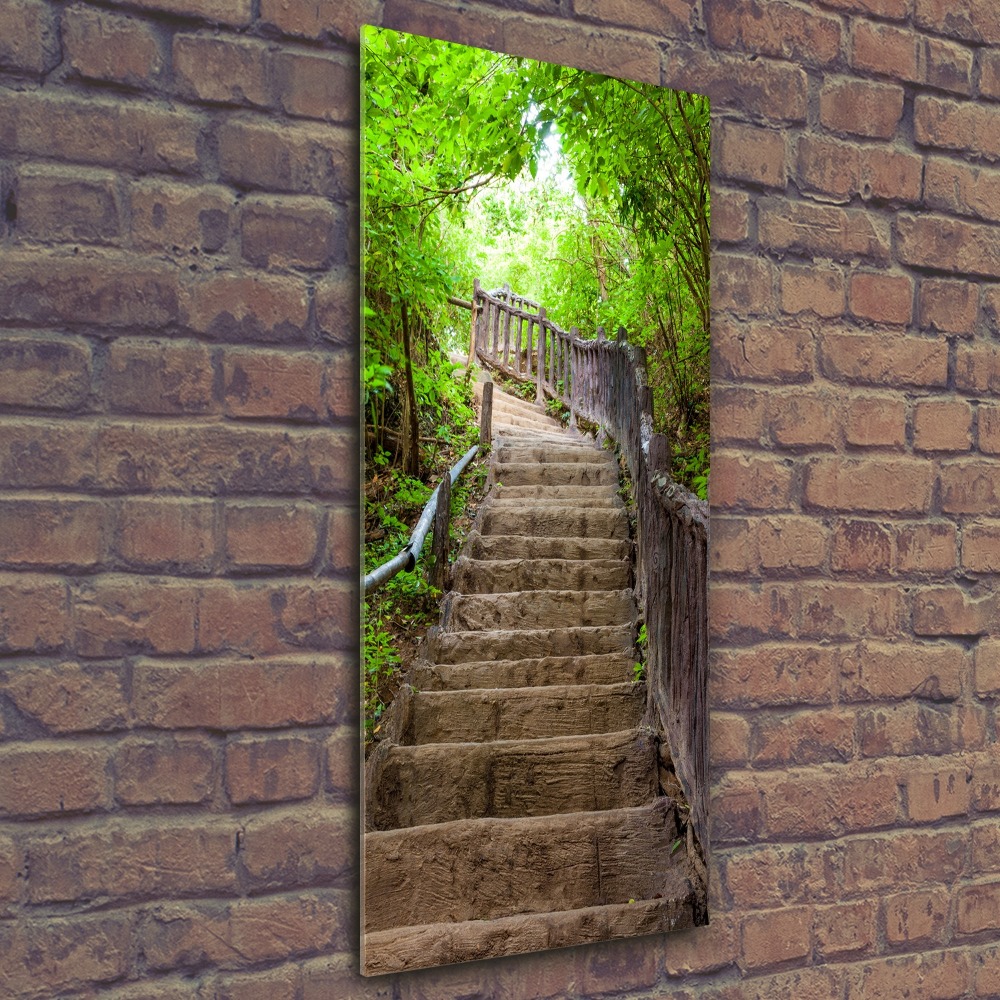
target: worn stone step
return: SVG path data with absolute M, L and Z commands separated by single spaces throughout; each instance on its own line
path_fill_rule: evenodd
M 624 506 L 624 502 L 616 488 L 602 485 L 596 486 L 524 485 L 517 486 L 502 484 L 498 484 L 493 487 L 488 496 L 488 500 L 516 500 L 520 502 L 527 500 L 561 500 L 571 505 L 582 506 L 600 505 L 604 501 L 611 501 L 612 506 Z
M 615 539 L 626 540 L 629 536 L 628 515 L 624 508 L 605 508 L 582 506 L 546 506 L 534 508 L 526 504 L 521 510 L 484 504 L 477 518 L 478 531 L 483 535 L 522 535 L 542 537 Z
M 505 689 L 476 689 L 453 691 L 421 691 L 411 694 L 400 724 L 399 743 L 406 745 L 532 739 L 554 736 L 612 732 L 637 727 L 644 713 L 646 688 L 643 683 L 626 682 L 612 685 L 566 685 Z
M 683 897 L 646 900 L 554 912 L 511 916 L 497 919 L 415 925 L 363 935 L 362 966 L 366 975 L 377 975 L 606 941 L 621 938 L 665 933 L 694 926 L 693 893 Z
M 582 591 L 566 590 L 546 590 L 468 595 L 449 593 L 443 601 L 442 626 L 455 631 L 593 626 L 624 624 L 634 621 L 636 616 L 635 601 L 631 589 Z
M 549 497 L 542 495 L 526 498 L 509 497 L 505 495 L 488 496 L 482 506 L 522 510 L 526 508 L 563 507 L 570 505 L 589 508 L 597 508 L 616 509 L 624 507 L 619 497 L 608 487 L 595 487 L 604 494 L 587 495 L 576 498 L 564 495 Z M 534 487 L 539 490 L 552 489 L 570 490 L 574 487 Z M 580 489 L 591 489 L 586 486 Z
M 630 586 L 631 567 L 627 561 L 593 559 L 581 560 L 557 558 L 549 559 L 516 559 L 476 560 L 462 554 L 455 562 L 452 571 L 451 586 L 454 591 L 463 594 L 511 592 L 534 590 L 571 590 L 584 591 L 625 589 Z
M 495 448 L 494 457 L 496 462 L 505 464 L 558 463 L 582 463 L 612 465 L 618 468 L 614 456 L 609 452 L 600 450 L 583 442 L 574 444 L 568 443 L 556 445 L 550 444 L 517 445 L 509 443 L 505 443 Z
M 562 426 L 560 422 L 544 414 L 534 415 L 523 415 L 500 410 L 493 413 L 491 421 L 493 429 L 497 431 L 506 428 L 548 430 L 558 431 Z
M 657 740 L 650 729 L 637 729 L 619 732 L 486 743 L 379 746 L 366 765 L 366 829 L 384 830 L 479 817 L 525 817 L 623 808 L 642 805 L 654 799 L 658 791 Z
M 529 462 L 496 462 L 491 465 L 489 476 L 492 481 L 510 485 L 585 485 L 618 486 L 618 468 L 613 463 L 597 462 L 550 462 L 545 464 Z
M 661 897 L 678 900 L 689 897 L 687 877 L 691 867 L 683 842 L 677 851 L 670 850 L 679 833 L 676 807 L 671 799 L 661 798 L 645 806 L 588 813 L 513 819 L 478 819 L 367 833 L 365 839 L 364 921 L 366 933 L 428 923 L 497 919 L 517 914 L 569 910 Z
M 517 659 L 562 656 L 600 655 L 617 653 L 630 654 L 634 643 L 635 626 L 629 622 L 610 626 L 482 631 L 443 630 L 439 625 L 430 629 L 425 640 L 429 660 L 442 664 L 457 664 L 505 659 Z
M 557 656 L 450 663 L 419 662 L 414 665 L 410 675 L 413 686 L 420 691 L 431 690 L 456 690 L 478 688 L 510 688 L 551 685 L 594 684 L 613 684 L 631 680 L 636 659 L 633 650 L 623 652 L 605 653 L 593 655 Z
M 482 535 L 476 530 L 468 535 L 463 550 L 470 558 L 483 560 L 496 559 L 540 558 L 587 559 L 618 559 L 629 558 L 632 544 L 626 539 L 542 537 L 519 535 Z

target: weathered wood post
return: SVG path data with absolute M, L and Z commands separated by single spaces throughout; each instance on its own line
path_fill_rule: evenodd
M 545 367 L 545 344 L 546 340 L 545 317 L 545 307 L 539 307 L 537 355 L 536 386 L 536 404 L 542 404 L 544 399 L 543 388 L 543 383 Z
M 480 289 L 479 279 L 475 278 L 473 287 L 471 317 L 470 342 L 469 353 L 467 363 L 467 371 L 471 373 L 476 358 L 477 340 L 477 323 L 479 312 L 479 305 L 478 301 Z
M 658 471 L 666 471 L 670 468 L 671 460 L 671 448 L 667 436 L 661 433 L 655 433 L 650 438 L 648 462 L 648 467 L 651 473 Z
M 570 430 L 575 430 L 577 426 L 577 387 L 576 383 L 578 371 L 577 342 L 579 334 L 578 328 L 571 326 L 568 345 L 569 349 L 567 353 L 567 366 L 564 378 L 564 387 L 569 400 L 570 410 L 570 420 L 568 426 Z
M 487 372 L 483 385 L 482 392 L 481 419 L 479 444 L 482 452 L 490 449 L 491 436 L 493 381 Z
M 446 589 L 448 574 L 448 563 L 451 487 L 450 473 L 445 473 L 438 489 L 437 504 L 433 524 L 432 557 L 429 573 L 429 581 L 432 587 L 442 591 Z

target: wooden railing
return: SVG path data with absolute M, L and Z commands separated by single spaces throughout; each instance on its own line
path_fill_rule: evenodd
M 647 627 L 648 720 L 667 735 L 674 757 L 674 765 L 690 804 L 694 829 L 700 843 L 707 846 L 708 759 L 707 662 L 707 567 L 708 505 L 669 478 L 670 451 L 665 436 L 653 433 L 652 395 L 648 385 L 644 349 L 626 343 L 623 329 L 613 341 L 599 328 L 594 339 L 582 339 L 575 328 L 567 333 L 547 318 L 544 308 L 508 289 L 485 292 L 476 280 L 471 306 L 470 356 L 517 380 L 536 383 L 536 402 L 548 397 L 559 400 L 570 410 L 570 426 L 576 428 L 579 416 L 598 426 L 598 433 L 614 440 L 624 458 L 633 486 L 637 510 L 636 589 Z

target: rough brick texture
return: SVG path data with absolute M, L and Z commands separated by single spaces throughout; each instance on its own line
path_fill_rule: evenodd
M 553 998 L 990 997 L 1000 994 L 1000 857 L 997 731 L 1000 696 L 1000 468 L 1000 17 L 995 0 L 136 0 L 7 0 L 0 10 L 0 718 L 0 977 L 12 995 L 141 998 Z M 358 171 L 358 31 L 372 22 L 708 93 L 713 102 L 713 389 L 711 925 L 680 934 L 364 982 L 357 969 L 356 412 Z

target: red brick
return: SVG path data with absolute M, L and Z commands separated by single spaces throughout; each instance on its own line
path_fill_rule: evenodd
M 151 11 L 178 15 L 187 18 L 201 19 L 214 23 L 229 25 L 235 27 L 246 27 L 251 21 L 251 0 L 130 0 L 131 6 Z
M 743 961 L 748 968 L 755 969 L 805 957 L 811 949 L 810 930 L 812 911 L 810 907 L 786 907 L 781 909 L 752 914 L 743 919 L 742 952 Z
M 167 895 L 234 892 L 236 885 L 234 840 L 230 823 L 222 820 L 194 825 L 187 819 L 182 824 L 159 822 L 154 826 L 140 820 L 108 822 L 80 832 L 33 836 L 28 842 L 31 860 L 28 892 L 31 903 L 69 902 L 94 897 L 121 899 L 143 895 Z
M 228 351 L 223 355 L 223 377 L 225 388 L 225 409 L 228 415 L 239 417 L 259 417 L 314 421 L 319 420 L 326 412 L 323 397 L 324 366 L 321 358 L 315 355 L 274 351 L 237 349 Z
M 746 765 L 750 735 L 750 726 L 746 719 L 739 715 L 713 711 L 711 720 L 712 734 L 710 750 L 710 765 L 714 767 L 729 765 L 738 766 Z
M 181 95 L 205 102 L 268 107 L 273 103 L 267 44 L 258 41 L 190 34 L 178 34 L 173 37 L 172 62 L 175 81 Z
M 849 201 L 852 195 L 861 189 L 861 150 L 852 145 L 805 134 L 798 141 L 798 180 L 804 189 L 817 191 L 843 202 Z
M 31 408 L 75 409 L 85 401 L 90 391 L 92 356 L 90 345 L 81 338 L 52 335 L 21 334 L 14 331 L 6 331 L 0 343 L 0 368 L 5 373 L 0 385 L 0 404 Z
M 714 0 L 705 13 L 710 40 L 714 46 L 725 49 L 735 49 L 785 59 L 798 63 L 828 65 L 839 56 L 841 32 L 839 18 L 781 3 L 770 3 L 753 0 L 748 4 L 742 0 Z
M 204 802 L 214 794 L 217 768 L 215 750 L 207 740 L 186 738 L 144 739 L 119 743 L 114 754 L 115 799 L 125 806 L 195 804 Z
M 1000 99 L 1000 52 L 988 49 L 982 49 L 978 52 L 980 59 L 980 69 L 979 92 L 981 96 L 993 99 Z
M 194 651 L 196 591 L 187 583 L 110 574 L 89 579 L 78 586 L 74 599 L 75 652 L 83 657 L 114 657 L 147 651 L 165 653 L 188 653 Z
M 323 337 L 338 346 L 349 346 L 360 333 L 359 311 L 356 306 L 360 293 L 357 274 L 343 268 L 334 268 L 316 282 L 315 301 L 317 324 Z
M 773 309 L 774 296 L 773 292 L 774 276 L 773 268 L 769 262 L 761 258 L 719 254 L 715 254 L 712 260 L 711 305 L 713 310 L 730 311 L 741 317 L 753 314 L 768 313 Z
M 843 275 L 839 269 L 832 267 L 798 267 L 786 264 L 781 270 L 781 307 L 785 312 L 796 314 L 809 311 L 826 318 L 839 316 L 843 313 L 845 302 L 845 287 Z
M 996 337 L 1000 332 L 1000 288 L 990 285 L 986 285 L 981 287 L 982 309 L 982 326 L 991 336 Z
M 203 122 L 195 113 L 169 110 L 134 101 L 100 98 L 90 93 L 84 98 L 60 94 L 57 88 L 52 91 L 10 92 L 0 95 L 0 135 L 9 155 L 20 153 L 30 156 L 50 156 L 56 151 L 65 162 L 106 166 L 119 170 L 192 173 L 200 167 L 197 146 Z
M 66 644 L 69 630 L 69 618 L 68 595 L 66 583 L 60 578 L 19 572 L 21 573 L 0 573 L 0 652 L 48 652 L 57 650 Z
M 713 191 L 713 200 L 711 210 L 711 234 L 713 239 L 722 242 L 736 243 L 747 239 L 749 231 L 749 195 L 743 191 L 721 191 Z
M 300 806 L 280 811 L 273 809 L 247 819 L 241 854 L 248 875 L 255 888 L 277 888 L 316 885 L 332 878 L 346 875 L 357 861 L 353 818 L 348 810 L 325 806 L 309 811 Z
M 804 446 L 821 447 L 835 447 L 840 441 L 841 420 L 836 397 L 825 392 L 815 394 L 791 393 L 775 398 L 772 402 L 771 431 L 775 443 L 782 448 L 796 448 Z
M 986 758 L 978 760 L 974 766 L 971 783 L 972 803 L 978 813 L 1000 811 L 1000 766 L 991 755 Z M 995 659 L 997 653 L 996 644 L 987 640 L 982 640 L 977 649 L 977 670 L 979 663 L 978 657 L 980 650 L 989 649 Z
M 109 354 L 105 388 L 106 397 L 112 409 L 119 412 L 171 415 L 208 413 L 216 409 L 213 397 L 213 371 L 209 351 L 204 345 L 192 342 L 161 342 L 122 338 L 112 343 Z
M 762 199 L 758 204 L 759 239 L 763 247 L 776 251 L 790 251 L 810 255 L 830 257 L 839 261 L 848 261 L 859 256 L 880 263 L 888 262 L 890 254 L 890 237 L 886 220 L 864 211 L 803 202 L 791 202 L 775 199 Z
M 853 752 L 854 714 L 831 710 L 812 711 L 807 710 L 788 714 L 768 714 L 755 724 L 751 759 L 755 767 L 775 766 L 792 763 L 799 765 L 832 761 L 846 761 Z M 712 718 L 714 743 L 715 713 Z
M 327 739 L 325 746 L 326 791 L 347 799 L 357 794 L 359 782 L 359 744 L 355 733 L 350 728 L 339 731 Z
M 242 343 L 260 341 L 276 341 L 284 343 L 305 339 L 309 312 L 308 290 L 303 280 L 294 277 L 257 273 L 220 272 L 200 278 L 191 286 L 184 314 L 185 323 L 195 332 L 218 339 Z
M 951 213 L 976 217 L 993 222 L 1000 221 L 1000 211 L 997 201 L 1000 196 L 1000 171 L 977 165 L 969 165 L 938 157 L 929 157 L 925 172 L 925 186 L 924 201 L 927 206 Z
M 849 284 L 849 303 L 851 311 L 857 318 L 890 325 L 907 325 L 912 320 L 914 281 L 907 275 L 864 272 L 855 271 L 851 276 Z
M 336 59 L 310 53 L 291 51 L 279 51 L 272 61 L 277 102 L 284 111 L 293 116 L 345 123 L 356 123 L 359 118 L 357 73 L 356 68 Z
M 824 127 L 836 132 L 873 138 L 889 139 L 893 137 L 903 114 L 903 90 L 900 86 L 848 79 L 839 81 L 831 80 L 824 83 L 820 91 L 820 120 Z
M 916 886 L 928 883 L 952 883 L 964 870 L 969 837 L 964 832 L 953 830 L 892 833 L 851 839 L 845 843 L 844 872 L 844 891 L 851 894 L 879 895 L 886 891 L 894 892 L 905 886 Z
M 1000 641 L 984 638 L 978 642 L 975 651 L 975 688 L 978 695 L 982 697 L 990 697 L 1000 694 Z
M 910 0 L 822 0 L 823 5 L 834 9 L 878 16 L 894 20 L 905 20 L 909 14 L 910 6 Z
M 915 21 L 920 26 L 947 35 L 978 43 L 1000 43 L 1000 14 L 990 0 L 938 0 L 915 0 Z
M 831 567 L 835 571 L 877 576 L 888 572 L 891 559 L 891 536 L 886 527 L 874 521 L 856 520 L 839 521 L 832 536 Z
M 911 30 L 864 20 L 855 22 L 851 36 L 850 64 L 853 68 L 910 82 L 922 81 L 920 37 Z
M 980 405 L 978 409 L 978 449 L 987 454 L 1000 454 L 1000 407 Z
M 914 438 L 914 450 L 919 451 L 968 451 L 971 447 L 972 409 L 967 402 L 960 400 L 923 400 L 915 403 L 913 420 Z
M 978 288 L 974 283 L 941 279 L 926 278 L 920 281 L 919 302 L 919 321 L 922 328 L 948 333 L 970 334 L 974 331 L 978 309 Z
M 335 352 L 328 360 L 323 369 L 322 391 L 326 414 L 333 419 L 354 421 L 358 417 L 359 389 L 353 354 L 346 352 Z
M 0 68 L 34 74 L 45 74 L 60 62 L 59 38 L 53 11 L 48 4 L 34 0 L 10 0 L 0 12 Z
M 714 162 L 716 169 L 725 177 L 767 187 L 784 188 L 786 172 L 785 155 L 785 140 L 782 132 L 772 129 L 765 129 L 739 123 L 722 122 L 718 131 L 718 149 Z
M 749 60 L 742 56 L 730 56 L 691 47 L 675 49 L 665 64 L 660 84 L 671 88 L 692 91 L 708 96 L 714 106 L 725 107 L 731 111 L 741 110 L 769 121 L 780 122 L 805 122 L 808 109 L 808 78 L 804 69 L 778 60 L 763 59 Z M 538 58 L 549 59 L 548 55 L 542 54 Z
M 920 996 L 929 1000 L 959 1000 L 967 995 L 970 973 L 970 957 L 967 952 L 952 951 L 909 955 L 896 959 L 873 959 L 852 969 L 848 982 L 848 995 L 878 998 L 902 997 L 912 990 L 915 982 L 920 984 Z
M 787 509 L 791 503 L 792 471 L 790 465 L 763 458 L 753 458 L 747 459 L 737 455 L 719 454 L 714 458 L 711 488 L 711 502 L 713 506 L 721 507 L 773 510 Z
M 110 782 L 107 772 L 109 759 L 108 751 L 62 746 L 52 743 L 9 746 L 0 753 L 0 810 L 7 817 L 28 818 L 107 809 L 111 805 Z
M 671 977 L 682 977 L 723 968 L 734 962 L 737 952 L 737 931 L 727 913 L 719 913 L 713 917 L 709 925 L 676 932 L 670 935 L 669 944 L 664 950 L 665 973 Z M 565 994 L 554 993 L 553 997 Z
M 98 500 L 56 500 L 24 499 L 0 500 L 0 523 L 4 523 L 4 531 L 0 536 L 0 563 L 10 566 L 93 567 L 100 563 L 104 556 L 107 532 L 107 506 Z
M 815 907 L 813 921 L 813 929 L 818 953 L 825 958 L 835 956 L 842 957 L 852 953 L 860 953 L 873 950 L 876 942 L 876 905 L 874 901 L 856 901 L 827 906 Z
M 944 943 L 947 929 L 950 895 L 947 891 L 929 889 L 895 894 L 883 900 L 887 940 L 892 944 L 919 945 L 925 947 L 933 947 Z
M 235 119 L 224 122 L 219 129 L 219 168 L 221 178 L 243 188 L 317 195 L 339 199 L 357 196 L 359 167 L 350 153 L 356 142 L 355 130 L 311 123 L 285 123 L 280 126 L 260 122 Z
M 832 699 L 833 682 L 840 658 L 833 649 L 787 644 L 759 644 L 744 650 L 713 650 L 710 655 L 710 699 L 712 704 L 731 708 L 810 704 L 828 704 Z
M 158 263 L 129 261 L 125 256 L 92 250 L 68 257 L 45 251 L 5 251 L 5 266 L 0 278 L 0 318 L 20 323 L 43 326 L 52 325 L 91 324 L 114 328 L 159 327 L 175 321 L 179 298 L 178 273 Z M 39 295 L 40 281 L 45 287 L 45 296 Z
M 944 573 L 957 566 L 957 533 L 954 524 L 946 522 L 913 524 L 898 528 L 896 535 L 896 569 L 904 573 L 910 572 Z
M 242 568 L 252 567 L 267 568 L 304 568 L 311 565 L 316 555 L 319 536 L 320 511 L 311 505 L 291 504 L 244 504 L 227 507 L 225 514 L 226 528 L 226 555 L 234 566 Z
M 320 953 L 329 953 L 344 949 L 346 933 L 340 911 L 341 901 L 329 890 L 320 890 L 286 896 L 272 896 L 265 899 L 244 899 L 221 905 L 217 903 L 175 903 L 159 907 L 141 927 L 137 939 L 152 971 L 200 970 L 208 965 L 226 968 L 260 964 Z
M 906 403 L 902 398 L 887 396 L 866 396 L 853 396 L 848 400 L 845 419 L 845 436 L 848 444 L 864 447 L 902 448 L 906 442 Z
M 713 791 L 712 802 L 712 836 L 713 846 L 725 843 L 755 841 L 759 839 L 762 826 L 763 801 L 760 792 L 755 788 L 729 787 Z
M 597 949 L 588 949 L 580 965 L 579 988 L 583 996 L 595 996 L 622 989 L 637 991 L 654 987 L 659 979 L 659 956 L 641 940 L 633 939 L 607 942 Z
M 744 1000 L 817 1000 L 839 1000 L 844 994 L 845 971 L 836 967 L 810 967 L 747 980 L 740 984 L 739 996 Z M 693 1000 L 698 994 L 692 993 L 689 1000 Z
M 968 595 L 957 587 L 940 587 L 920 590 L 913 597 L 913 625 L 915 634 L 933 636 L 974 636 L 988 634 L 998 609 L 996 597 L 991 594 L 982 595 L 976 591 Z
M 339 0 L 261 0 L 260 19 L 264 24 L 271 25 L 288 35 L 317 39 L 329 36 L 357 41 L 358 24 L 373 24 L 377 22 L 381 6 L 372 0 L 362 0 L 351 7 L 346 6 Z M 435 32 L 424 32 L 428 36 L 444 38 L 450 37 L 447 33 Z M 489 45 L 488 41 L 479 39 L 478 44 Z M 449 28 L 455 19 L 447 20 Z
M 946 340 L 907 336 L 893 332 L 883 334 L 824 332 L 820 339 L 820 356 L 823 369 L 829 378 L 883 387 L 887 385 L 931 387 L 944 387 L 947 383 L 948 344 Z
M 60 168 L 26 167 L 19 172 L 17 191 L 17 232 L 35 239 L 76 241 L 94 243 L 116 242 L 122 231 L 115 176 L 103 171 L 66 171 Z
M 971 514 L 994 514 L 1000 503 L 1000 472 L 993 464 L 986 461 L 959 461 L 942 465 L 940 473 L 942 496 L 942 510 L 946 513 Z
M 358 960 L 356 953 L 312 960 L 302 963 L 302 987 L 301 1000 L 328 1000 L 333 997 L 342 997 L 346 1000 L 395 1000 L 395 977 L 362 977 L 357 970 Z M 567 955 L 571 961 L 575 960 L 575 954 L 565 952 L 551 952 L 544 956 L 534 955 L 523 956 L 507 974 L 508 979 L 515 979 L 519 973 L 524 976 L 524 967 L 541 958 L 550 960 L 544 963 L 544 970 L 554 965 L 559 968 L 560 957 L 565 964 Z M 414 972 L 403 979 L 411 983 L 420 976 L 420 972 Z M 541 970 L 531 978 L 531 983 L 540 983 L 541 975 Z M 431 975 L 444 972 L 444 967 L 432 971 Z
M 66 56 L 72 69 L 84 78 L 110 82 L 135 87 L 154 85 L 160 81 L 166 62 L 158 37 L 149 24 L 135 18 L 120 16 L 75 5 L 64 12 L 62 24 L 62 38 Z
M 312 797 L 318 789 L 320 770 L 320 746 L 314 741 L 297 738 L 246 740 L 228 744 L 225 755 L 226 787 L 231 802 L 238 804 L 287 801 Z
M 916 154 L 889 147 L 865 146 L 860 150 L 860 195 L 866 200 L 873 198 L 893 201 L 920 202 L 923 188 L 923 158 Z
M 168 569 L 176 567 L 187 573 L 208 571 L 212 568 L 215 549 L 213 503 L 206 501 L 166 500 L 139 498 L 130 498 L 122 502 L 119 519 L 118 551 L 121 557 L 133 566 L 152 569 Z
M 232 221 L 233 195 L 226 189 L 216 185 L 194 186 L 158 180 L 140 180 L 129 188 L 132 242 L 139 248 L 188 255 L 205 252 L 212 253 L 224 248 L 230 236 Z
M 821 639 L 834 638 L 845 640 L 867 635 L 893 635 L 901 627 L 902 605 L 901 596 L 897 587 L 860 586 L 850 583 L 806 583 L 800 587 L 801 615 L 800 634 Z
M 960 934 L 972 934 L 986 930 L 1000 930 L 1000 881 L 965 887 L 959 890 L 957 896 L 957 929 Z
M 970 154 L 994 161 L 1000 159 L 1000 109 L 966 101 L 962 102 L 928 95 L 920 95 L 914 101 L 914 137 L 918 144 Z
M 906 778 L 908 812 L 910 819 L 916 822 L 932 822 L 941 818 L 966 815 L 969 809 L 971 773 L 964 768 L 947 768 L 941 770 L 925 771 L 909 774 Z
M 827 532 L 826 527 L 811 518 L 791 517 L 770 517 L 752 524 L 751 535 L 755 542 L 751 550 L 759 550 L 759 562 L 764 569 L 794 570 L 819 569 L 825 561 L 827 542 Z
M 960 390 L 977 393 L 997 391 L 1000 387 L 1000 350 L 988 343 L 975 342 L 971 344 L 959 343 L 956 349 L 955 383 Z M 982 438 L 982 425 L 979 433 Z M 992 440 L 988 433 L 987 439 Z
M 866 640 L 839 658 L 839 681 L 840 697 L 847 701 L 864 701 L 905 698 L 919 692 L 922 697 L 939 701 L 956 699 L 960 693 L 962 677 L 966 670 L 966 654 L 961 648 L 950 644 L 923 644 L 900 642 L 883 643 Z
M 839 895 L 838 883 L 842 867 L 842 852 L 827 844 L 804 844 L 791 847 L 776 845 L 762 845 L 735 851 L 724 861 L 725 882 L 735 907 L 742 909 L 766 908 L 798 903 L 831 901 Z
M 5 673 L 3 684 L 7 696 L 21 714 L 52 733 L 66 733 L 122 729 L 126 727 L 128 715 L 122 670 L 116 666 L 82 665 L 71 660 L 54 665 L 22 664 Z
M 785 326 L 777 322 L 763 321 L 740 325 L 720 319 L 713 323 L 712 339 L 713 363 L 717 365 L 719 376 L 737 381 L 766 381 L 795 382 L 808 380 L 814 369 L 814 349 L 813 338 L 807 329 Z
M 993 573 L 1000 572 L 1000 522 L 974 522 L 964 527 L 962 545 L 962 566 L 973 573 Z
M 112 915 L 75 915 L 70 918 L 50 917 L 4 922 L 0 927 L 0 949 L 5 957 L 5 989 L 13 996 L 57 995 L 71 989 L 85 989 L 93 984 L 109 984 L 122 978 L 129 968 L 132 937 L 135 931 L 134 914 L 120 912 Z
M 959 719 L 952 706 L 917 704 L 911 702 L 895 706 L 884 706 L 870 709 L 859 714 L 859 747 L 864 757 L 905 756 L 924 754 L 941 754 L 958 747 L 955 738 Z
M 504 43 L 508 51 L 527 58 L 572 65 L 594 72 L 601 72 L 612 65 L 621 77 L 640 82 L 660 84 L 660 53 L 655 41 L 647 36 L 631 33 L 619 33 L 609 30 L 579 30 L 571 36 L 557 20 L 543 20 L 531 17 L 514 16 L 507 19 L 503 24 Z M 699 92 L 707 93 L 707 85 Z
M 763 637 L 782 638 L 793 636 L 798 618 L 799 600 L 797 589 L 787 585 L 755 585 L 748 587 L 741 585 L 720 583 L 713 588 L 709 619 L 710 638 L 726 641 L 740 641 Z
M 974 59 L 972 49 L 936 38 L 926 38 L 924 42 L 925 63 L 924 78 L 930 86 L 966 95 L 971 94 L 973 66 Z
M 332 574 L 341 574 L 357 579 L 359 570 L 358 519 L 357 510 L 348 508 L 334 508 L 329 511 L 327 535 L 328 549 L 328 568 Z
M 731 442 L 759 445 L 768 440 L 768 398 L 767 393 L 748 388 L 714 386 L 711 391 L 712 433 L 714 443 L 719 444 Z
M 338 262 L 344 262 L 346 243 L 342 232 L 343 222 L 326 199 L 283 196 L 249 199 L 243 204 L 241 224 L 243 258 L 259 267 L 319 269 L 325 268 L 337 256 Z
M 137 724 L 160 729 L 209 728 L 229 731 L 250 728 L 271 728 L 295 725 L 329 723 L 339 715 L 347 681 L 347 665 L 337 657 L 327 655 L 321 662 L 313 658 L 275 658 L 252 661 L 202 660 L 192 663 L 140 660 L 135 667 L 133 706 Z
M 805 471 L 804 499 L 807 504 L 826 510 L 863 511 L 882 511 L 900 513 L 923 514 L 928 510 L 934 481 L 934 469 L 921 461 L 905 459 L 879 459 L 847 460 L 839 458 L 820 458 L 810 463 Z
M 302 971 L 297 965 L 285 964 L 275 969 L 220 976 L 212 980 L 210 988 L 213 996 L 218 1000 L 298 1000 Z
M 1000 946 L 991 946 L 973 953 L 973 962 L 975 982 L 975 997 L 988 998 L 1000 995 Z

